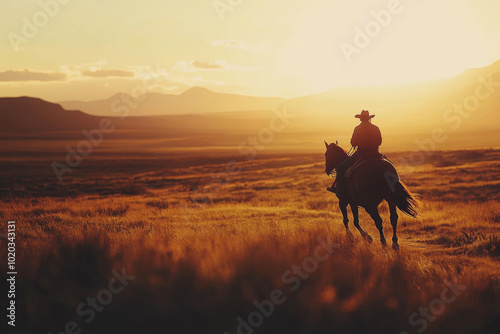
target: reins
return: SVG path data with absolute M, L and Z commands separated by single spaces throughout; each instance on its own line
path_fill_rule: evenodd
M 350 157 L 355 153 L 356 149 L 353 145 L 349 151 L 348 151 L 347 155 Z
M 339 162 L 335 161 L 337 157 L 338 156 L 334 156 L 333 158 L 332 156 L 332 164 L 336 166 L 342 162 L 343 161 L 339 159 Z M 349 157 L 354 153 L 355 149 L 356 148 L 352 147 L 351 148 L 348 153 L 342 150 L 342 152 L 346 153 L 347 155 L 347 157 Z M 332 168 L 331 172 L 330 172 L 329 176 L 336 177 L 336 172 L 337 174 L 336 168 Z M 352 154 L 351 152 L 352 150 Z M 340 158 L 339 156 L 338 158 Z

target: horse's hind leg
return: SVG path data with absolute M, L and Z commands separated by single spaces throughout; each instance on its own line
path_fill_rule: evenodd
M 397 250 L 399 247 L 397 235 L 396 231 L 397 229 L 398 216 L 397 212 L 397 208 L 395 204 L 388 201 L 390 213 L 390 218 L 391 224 L 393 228 L 393 239 L 392 237 L 393 244 L 393 248 Z
M 359 217 L 358 206 L 354 204 L 351 203 L 350 205 L 353 216 L 353 221 L 354 225 L 359 231 L 362 237 L 371 242 L 373 240 L 371 236 L 366 232 L 362 229 L 359 223 Z
M 383 231 L 382 224 L 382 219 L 379 214 L 377 205 L 376 207 L 365 208 L 366 211 L 371 217 L 374 221 L 377 228 L 379 230 L 381 243 L 385 246 L 387 244 L 386 241 Z
M 352 236 L 352 234 L 350 230 L 348 225 L 349 221 L 347 211 L 347 203 L 343 201 L 339 201 L 339 207 L 342 213 L 343 218 L 343 222 L 347 233 L 349 236 Z

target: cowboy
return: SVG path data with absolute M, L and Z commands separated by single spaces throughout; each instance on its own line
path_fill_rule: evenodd
M 371 119 L 376 115 L 370 115 L 368 110 L 362 110 L 361 114 L 355 115 L 355 117 L 360 119 L 361 123 L 354 130 L 351 140 L 351 144 L 353 147 L 357 147 L 357 151 L 353 155 L 342 162 L 337 167 L 337 177 L 331 187 L 327 188 L 328 191 L 336 193 L 336 189 L 339 189 L 341 193 L 343 190 L 344 173 L 358 160 L 369 159 L 370 157 L 379 156 L 379 146 L 381 145 L 382 141 L 381 133 L 378 127 L 372 124 Z

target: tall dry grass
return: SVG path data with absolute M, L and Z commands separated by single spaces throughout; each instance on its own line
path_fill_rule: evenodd
M 123 195 L 100 193 L 103 188 L 111 188 L 110 178 L 120 178 L 114 174 L 104 174 L 92 181 L 101 184 L 94 193 L 90 185 L 74 197 L 65 198 L 61 195 L 3 197 L 0 207 L 0 218 L 17 220 L 18 296 L 18 333 L 61 332 L 68 321 L 75 321 L 87 333 L 225 333 L 237 333 L 238 317 L 246 318 L 257 309 L 252 302 L 267 300 L 274 289 L 283 289 L 286 299 L 255 333 L 414 333 L 422 327 L 409 323 L 409 316 L 439 297 L 447 282 L 455 280 L 468 288 L 433 321 L 429 321 L 425 333 L 496 333 L 499 325 L 500 266 L 498 261 L 500 204 L 493 198 L 483 199 L 483 187 L 493 187 L 500 169 L 492 164 L 477 162 L 491 177 L 491 181 L 476 178 L 470 166 L 456 165 L 463 158 L 475 159 L 476 155 L 446 154 L 447 164 L 420 166 L 418 170 L 404 175 L 413 190 L 424 194 L 421 217 L 413 219 L 401 215 L 399 227 L 401 250 L 397 252 L 380 246 L 376 229 L 366 213 L 361 212 L 361 224 L 376 240 L 372 244 L 364 242 L 354 230 L 354 239 L 346 237 L 334 197 L 323 191 L 329 181 L 322 173 L 322 166 L 316 157 L 306 156 L 292 160 L 268 158 L 241 164 L 242 171 L 210 191 L 202 191 L 206 187 L 214 187 L 209 173 L 221 167 L 219 162 L 191 168 L 174 167 L 157 172 L 135 174 L 133 183 L 145 191 Z M 78 305 L 107 287 L 113 269 L 122 269 L 136 276 L 122 292 L 113 296 L 113 300 L 89 325 L 75 311 Z M 296 292 L 282 279 L 283 273 L 313 254 L 319 238 L 340 244 L 329 258 L 301 282 Z M 386 205 L 380 207 L 386 234 L 391 234 Z M 468 197 L 461 196 L 456 187 L 461 184 L 470 184 Z M 77 182 L 68 186 L 73 197 Z M 6 259 L 6 249 L 1 248 L 0 257 Z M 0 279 L 7 279 L 3 271 Z

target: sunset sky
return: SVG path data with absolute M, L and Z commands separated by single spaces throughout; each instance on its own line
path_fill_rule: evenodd
M 0 44 L 2 59 L 0 66 L 0 96 L 30 95 L 54 101 L 103 99 L 119 92 L 127 92 L 141 83 L 148 71 L 154 71 L 160 85 L 155 85 L 154 92 L 179 93 L 191 86 L 203 86 L 216 91 L 254 95 L 292 97 L 323 91 L 340 86 L 372 86 L 425 81 L 453 76 L 469 68 L 486 66 L 500 59 L 500 0 L 400 0 L 360 0 L 356 1 L 332 0 L 188 0 L 184 1 L 146 0 L 137 1 L 95 0 L 56 0 L 1 0 L 0 5 L 0 29 L 3 35 Z M 372 35 L 366 46 L 356 47 L 357 28 Z M 358 49 L 347 58 L 340 46 L 348 44 Z M 379 16 L 383 24 L 376 23 L 374 14 L 384 10 Z M 35 23 L 39 25 L 36 31 L 26 27 Z M 51 14 L 43 14 L 42 7 Z

